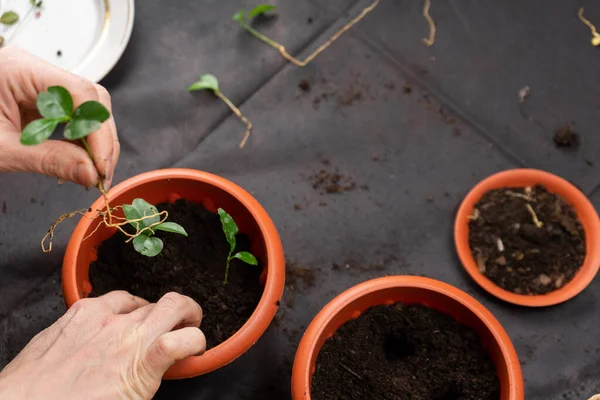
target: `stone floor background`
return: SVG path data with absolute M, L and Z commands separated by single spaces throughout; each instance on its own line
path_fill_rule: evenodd
M 156 168 L 185 167 L 207 170 L 232 180 L 253 193 L 271 215 L 281 234 L 290 270 L 312 269 L 316 282 L 289 281 L 277 322 L 247 354 L 226 368 L 205 377 L 164 384 L 156 399 L 288 399 L 291 363 L 302 333 L 321 307 L 344 289 L 370 278 L 388 274 L 417 274 L 440 279 L 467 291 L 488 307 L 506 328 L 517 349 L 523 367 L 527 400 L 584 399 L 600 391 L 600 282 L 597 278 L 580 296 L 560 306 L 536 310 L 513 307 L 487 295 L 462 271 L 452 243 L 453 216 L 461 199 L 475 183 L 494 172 L 517 167 L 534 167 L 554 172 L 576 183 L 600 208 L 600 100 L 597 81 L 598 51 L 590 45 L 590 31 L 575 17 L 578 6 L 586 7 L 586 16 L 600 24 L 600 3 L 592 1 L 432 0 L 431 12 L 438 30 L 435 46 L 428 48 L 421 41 L 428 29 L 421 15 L 422 1 L 382 0 L 376 10 L 303 70 L 287 63 L 273 50 L 239 29 L 230 17 L 239 8 L 256 4 L 248 0 L 228 1 L 145 0 L 137 3 L 135 27 L 129 48 L 113 72 L 102 82 L 111 92 L 123 150 L 116 178 L 120 180 Z M 74 222 L 61 228 L 54 253 L 43 255 L 38 242 L 56 215 L 91 204 L 98 194 L 67 184 L 58 187 L 54 179 L 26 174 L 1 174 L 0 201 L 7 212 L 0 214 L 0 369 L 36 334 L 64 313 L 60 282 L 61 259 Z M 278 16 L 259 22 L 259 29 L 287 46 L 292 54 L 307 55 L 370 2 L 366 0 L 277 0 Z M 244 128 L 222 103 L 206 93 L 189 94 L 184 89 L 203 72 L 217 73 L 223 90 L 254 123 L 255 128 L 245 149 L 237 148 Z M 341 173 L 356 183 L 356 189 L 340 194 L 325 194 L 313 189 L 310 176 L 322 170 Z M 571 123 L 583 139 L 578 151 L 557 150 L 552 141 L 554 130 Z M 528 85 L 532 92 L 523 106 L 518 102 L 518 90 Z M 308 93 L 297 86 L 304 78 L 312 85 Z

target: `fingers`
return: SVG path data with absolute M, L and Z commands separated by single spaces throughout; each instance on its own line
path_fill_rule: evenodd
M 127 314 L 139 309 L 149 304 L 147 301 L 139 297 L 132 295 L 125 291 L 114 291 L 97 298 L 114 314 Z
M 71 93 L 75 108 L 87 101 L 93 100 L 102 103 L 112 114 L 111 99 L 105 88 L 86 79 L 61 69 L 17 48 L 11 47 L 3 50 L 3 56 L 9 60 L 10 64 L 9 71 L 16 76 L 11 91 L 15 101 L 22 108 L 35 108 L 37 97 L 40 92 L 45 91 L 51 86 L 63 86 Z M 119 145 L 114 121 L 112 117 L 102 125 L 101 129 L 88 137 L 88 141 L 94 157 L 94 163 L 107 189 L 111 184 L 115 166 L 119 156 Z M 16 126 L 19 130 L 24 127 Z
M 73 143 L 50 140 L 35 146 L 24 146 L 20 143 L 19 136 L 16 132 L 8 131 L 10 128 L 0 124 L 0 171 L 36 172 L 79 184 L 88 187 L 95 186 L 98 181 L 98 174 L 86 151 Z
M 99 85 L 95 85 L 99 102 L 103 104 L 108 109 L 111 114 L 111 118 L 102 124 L 101 128 L 97 131 L 88 136 L 87 140 L 93 154 L 94 154 L 96 167 L 102 176 L 104 189 L 108 190 L 111 186 L 115 168 L 117 163 L 120 152 L 120 147 L 117 134 L 116 127 L 112 113 L 112 107 L 110 95 L 106 89 Z
M 202 310 L 200 306 L 190 298 L 176 293 L 166 293 L 158 302 L 140 325 L 147 339 L 152 342 L 165 333 L 169 332 L 177 327 L 193 327 L 198 328 L 202 319 Z
M 195 327 L 187 327 L 179 330 L 166 333 L 157 338 L 147 351 L 145 360 L 145 364 L 157 377 L 161 377 L 175 362 L 190 356 L 202 355 L 206 349 L 206 339 L 201 330 Z

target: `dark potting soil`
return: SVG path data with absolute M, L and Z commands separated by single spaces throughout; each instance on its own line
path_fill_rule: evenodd
M 172 204 L 166 203 L 157 205 L 159 211 L 167 210 L 169 214 L 168 220 L 182 225 L 188 233 L 188 237 L 166 232 L 157 232 L 156 236 L 163 240 L 164 246 L 162 253 L 155 257 L 146 257 L 136 252 L 131 243 L 125 243 L 126 238 L 120 231 L 102 244 L 98 250 L 98 260 L 90 265 L 90 278 L 93 289 L 92 295 L 101 295 L 114 290 L 125 290 L 154 303 L 168 292 L 174 291 L 191 297 L 202 306 L 204 315 L 201 327 L 206 337 L 208 347 L 214 347 L 231 337 L 249 318 L 258 304 L 264 288 L 259 284 L 260 268 L 233 259 L 230 266 L 228 284 L 224 285 L 225 264 L 228 254 L 229 246 L 223 233 L 219 216 L 206 210 L 200 205 L 183 200 L 179 200 Z M 236 251 L 249 250 L 249 240 L 247 236 L 238 233 Z
M 452 317 L 422 305 L 407 305 L 398 303 L 369 308 L 357 318 L 346 323 L 326 342 L 318 355 L 315 374 L 312 379 L 311 396 L 313 400 L 484 400 L 499 400 L 500 386 L 496 370 L 486 350 L 481 346 L 478 335 L 471 329 L 456 322 Z
M 502 288 L 518 294 L 544 294 L 562 287 L 572 279 L 581 266 L 585 257 L 585 235 L 581 224 L 571 206 L 558 196 L 548 192 L 542 185 L 530 188 L 505 188 L 491 191 L 485 194 L 475 207 L 469 225 L 469 245 L 480 271 Z

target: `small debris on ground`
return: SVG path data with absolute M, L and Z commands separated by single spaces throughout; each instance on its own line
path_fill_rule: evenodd
M 518 91 L 519 101 L 522 105 L 524 103 L 526 99 L 529 95 L 530 94 L 530 90 L 529 86 L 526 86 L 522 88 Z
M 60 50 L 58 50 L 56 54 L 57 56 L 58 57 L 62 57 L 62 51 Z
M 580 142 L 580 138 L 578 134 L 574 131 L 572 129 L 569 125 L 565 125 L 556 131 L 554 137 L 554 142 L 557 147 L 562 148 L 574 149 L 578 148 Z
M 301 80 L 298 86 L 301 90 L 305 92 L 309 92 L 311 90 L 311 86 L 308 80 L 304 79 L 302 80 Z
M 412 87 L 408 84 L 407 83 L 403 85 L 403 93 L 406 94 L 411 94 L 412 92 Z
M 310 176 L 309 179 L 312 183 L 313 189 L 320 190 L 322 194 L 326 193 L 331 194 L 341 193 L 354 190 L 356 188 L 356 184 L 352 178 L 342 174 L 335 168 L 334 172 L 327 171 L 326 169 L 322 169 L 317 173 Z M 322 162 L 324 166 L 329 166 L 330 162 L 327 160 L 323 160 Z
M 307 20 L 308 25 L 309 24 L 312 24 L 313 22 L 313 18 L 311 17 L 310 16 Z

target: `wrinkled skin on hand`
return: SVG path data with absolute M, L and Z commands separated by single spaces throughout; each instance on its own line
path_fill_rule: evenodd
M 202 317 L 202 308 L 189 297 L 169 292 L 155 304 L 149 304 L 144 300 L 122 291 L 116 291 L 97 298 L 79 300 L 54 324 L 34 337 L 26 347 L 0 374 L 0 400 L 26 400 L 59 399 L 63 400 L 100 399 L 151 399 L 159 388 L 163 374 L 179 359 L 204 353 L 207 341 L 199 328 Z
M 65 71 L 17 48 L 8 46 L 0 49 L 0 171 L 16 171 L 37 172 L 56 177 L 61 180 L 74 182 L 87 187 L 96 186 L 101 178 L 105 189 L 110 188 L 120 152 L 116 128 L 112 113 L 110 96 L 106 89 L 85 79 Z M 93 100 L 102 103 L 111 113 L 111 118 L 103 124 L 101 128 L 86 138 L 94 156 L 94 163 L 83 148 L 76 144 L 60 140 L 48 140 L 36 146 L 23 146 L 19 140 L 21 131 L 30 122 L 40 117 L 36 107 L 36 100 L 39 93 L 46 90 L 51 86 L 63 86 L 72 94 L 75 108 L 87 101 Z

